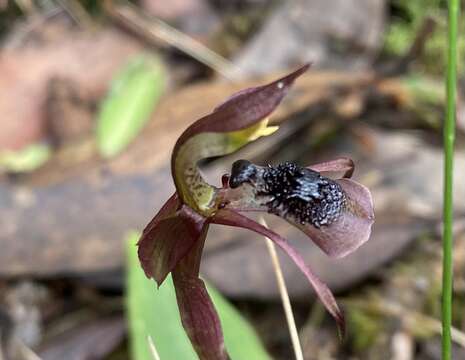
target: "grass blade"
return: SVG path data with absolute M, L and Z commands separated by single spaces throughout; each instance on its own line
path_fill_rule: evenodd
M 232 360 L 252 359 L 257 360 L 271 360 L 252 326 L 245 320 L 235 307 L 220 294 L 217 290 L 207 283 L 207 289 L 218 312 L 222 325 L 225 341 L 225 345 Z
M 304 360 L 303 353 L 298 334 L 297 328 L 294 317 L 290 300 L 284 278 L 279 259 L 276 250 L 274 243 L 269 239 L 265 238 L 267 247 L 269 252 L 276 278 L 286 318 L 293 347 L 296 360 Z M 260 217 L 260 222 L 263 226 L 268 227 L 264 219 Z
M 453 167 L 455 135 L 456 96 L 457 76 L 456 71 L 457 63 L 457 31 L 459 12 L 459 0 L 449 0 L 448 37 L 448 57 L 446 87 L 447 95 L 446 118 L 444 125 L 444 200 L 443 219 L 444 223 L 443 238 L 443 272 L 442 295 L 442 359 L 447 360 L 451 359 L 451 344 L 452 310 L 453 260 L 452 254 L 453 242 L 452 226 L 453 224 Z
M 141 268 L 137 255 L 137 249 L 135 245 L 139 237 L 138 233 L 131 233 L 127 242 L 127 285 L 126 304 L 129 328 L 131 359 L 138 360 L 153 360 L 152 352 L 147 341 L 148 336 L 156 343 L 157 351 L 162 360 L 177 359 L 194 360 L 198 359 L 182 327 L 180 318 L 176 303 L 175 293 L 171 277 L 167 278 L 164 284 L 157 290 L 156 283 L 152 280 L 147 279 Z

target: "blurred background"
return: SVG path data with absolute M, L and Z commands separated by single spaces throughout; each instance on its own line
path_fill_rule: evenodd
M 442 176 L 441 132 L 445 93 L 442 79 L 446 60 L 446 0 L 142 0 L 138 1 L 0 0 L 0 359 L 136 359 L 128 339 L 135 334 L 126 312 L 131 305 L 155 316 L 165 313 L 161 303 L 139 301 L 141 284 L 155 294 L 154 282 L 143 283 L 136 261 L 128 262 L 125 243 L 139 233 L 173 191 L 169 165 L 171 149 L 183 130 L 238 89 L 263 83 L 310 60 L 313 68 L 301 78 L 271 120 L 282 125 L 274 136 L 255 142 L 235 155 L 203 163 L 206 176 L 216 186 L 234 159 L 245 158 L 261 164 L 292 160 L 303 166 L 341 156 L 351 156 L 356 163 L 355 178 L 373 191 L 377 219 L 370 241 L 353 254 L 341 260 L 329 259 L 303 236 L 281 221 L 268 217 L 269 225 L 294 243 L 314 270 L 335 292 L 348 320 L 348 338 L 340 343 L 334 323 L 315 299 L 306 279 L 286 257 L 281 258 L 306 359 L 440 359 L 440 321 Z M 272 359 L 293 359 L 293 353 L 273 271 L 263 239 L 245 231 L 214 227 L 208 237 L 201 271 L 204 277 L 234 305 L 255 331 Z M 464 151 L 465 109 L 462 97 L 465 81 L 461 81 L 458 100 L 455 209 L 454 358 L 465 358 L 465 156 Z M 459 74 L 463 73 L 465 41 L 462 35 L 459 44 Z M 156 347 L 176 348 L 178 341 L 175 335 L 164 344 L 154 336 Z M 178 321 L 163 318 L 163 327 Z M 165 355 L 162 360 L 178 359 Z

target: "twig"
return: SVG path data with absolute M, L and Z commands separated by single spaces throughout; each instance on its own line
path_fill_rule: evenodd
M 435 29 L 437 24 L 435 19 L 429 16 L 427 16 L 424 20 L 415 37 L 408 51 L 397 61 L 386 68 L 381 70 L 384 76 L 395 76 L 400 75 L 406 73 L 409 67 L 413 61 L 423 54 L 428 38 L 431 36 Z
M 114 5 L 113 0 L 107 0 L 104 4 L 106 10 L 113 18 L 121 22 L 122 24 L 143 37 L 153 41 L 161 40 L 191 56 L 200 62 L 213 69 L 231 81 L 233 79 L 242 72 L 226 59 L 192 38 L 169 25 L 156 17 L 149 17 L 143 13 L 135 6 L 126 1 Z
M 25 24 L 20 26 L 18 30 L 13 34 L 3 47 L 3 51 L 12 50 L 21 47 L 29 34 L 33 32 L 52 18 L 62 13 L 63 9 L 57 6 L 45 12 L 41 12 L 37 14 L 30 16 L 28 20 Z
M 62 7 L 77 24 L 85 28 L 90 29 L 94 27 L 93 22 L 91 16 L 87 12 L 83 5 L 77 0 L 58 0 L 59 5 Z
M 436 28 L 437 22 L 433 17 L 427 16 L 423 21 L 423 23 L 416 35 L 414 40 L 411 46 L 408 51 L 400 61 L 400 72 L 406 72 L 409 65 L 414 60 L 423 54 L 425 49 L 425 46 L 429 37 L 431 36 Z
M 150 350 L 154 360 L 160 360 L 160 357 L 158 353 L 152 338 L 149 334 L 147 337 L 147 339 L 149 347 Z
M 295 322 L 289 297 L 287 289 L 280 264 L 279 260 L 274 243 L 269 239 L 265 237 L 267 246 L 273 266 L 275 273 L 278 286 L 280 293 L 283 306 L 292 342 L 296 360 L 304 360 L 302 348 L 300 343 L 297 328 Z M 264 226 L 267 227 L 267 225 L 264 219 L 260 218 L 259 222 Z

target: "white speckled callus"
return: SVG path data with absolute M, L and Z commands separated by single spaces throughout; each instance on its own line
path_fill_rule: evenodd
M 356 182 L 349 179 L 340 179 L 335 181 L 340 184 L 346 196 L 346 208 L 342 213 L 338 220 L 327 226 L 322 226 L 318 229 L 310 225 L 301 225 L 287 219 L 290 223 L 296 226 L 309 236 L 325 253 L 332 257 L 340 258 L 346 256 L 354 251 L 369 239 L 371 232 L 371 227 L 374 221 L 373 203 L 371 195 L 368 189 L 364 186 Z

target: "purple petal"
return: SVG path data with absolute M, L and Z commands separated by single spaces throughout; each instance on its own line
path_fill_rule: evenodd
M 272 113 L 282 100 L 297 77 L 301 75 L 311 66 L 307 64 L 286 76 L 266 85 L 242 90 L 231 96 L 223 103 L 215 108 L 213 112 L 200 119 L 193 124 L 181 135 L 176 144 L 173 154 L 174 159 L 178 150 L 186 140 L 197 134 L 205 132 L 229 132 L 244 129 L 262 120 Z
M 332 257 L 340 258 L 346 256 L 354 251 L 369 239 L 371 232 L 371 227 L 374 221 L 374 215 L 372 198 L 368 189 L 364 186 L 354 181 L 347 179 L 334 180 L 340 184 L 345 194 L 346 200 L 346 208 L 342 213 L 338 220 L 332 223 L 328 226 L 323 226 L 316 228 L 310 225 L 303 225 L 292 222 L 309 236 L 325 253 Z
M 286 252 L 304 274 L 314 289 L 317 295 L 328 311 L 335 319 L 338 325 L 340 332 L 343 336 L 345 329 L 345 323 L 343 314 L 339 308 L 333 295 L 329 289 L 312 271 L 305 263 L 304 259 L 300 255 L 284 238 L 258 223 L 234 211 L 223 209 L 218 212 L 211 220 L 212 223 L 249 229 L 266 237 L 273 241 L 279 247 Z
M 219 318 L 217 313 L 206 289 L 204 282 L 198 278 L 199 267 L 206 234 L 205 231 L 201 239 L 195 245 L 191 252 L 183 260 L 179 262 L 172 274 L 176 293 L 177 300 L 183 326 L 191 341 L 200 359 L 201 360 L 227 360 L 227 355 L 224 345 L 224 341 Z
M 343 178 L 351 178 L 355 167 L 353 160 L 349 158 L 345 157 L 340 158 L 336 159 L 326 162 L 319 163 L 314 165 L 308 166 L 308 168 L 318 172 L 344 172 Z
M 179 201 L 176 194 L 168 200 L 159 212 L 147 226 L 144 230 L 141 238 L 138 243 L 138 255 L 143 269 L 148 278 L 154 278 L 158 285 L 162 283 L 166 277 L 174 268 L 179 261 L 184 258 L 201 236 L 207 227 L 205 219 L 196 213 L 188 207 L 183 204 L 178 211 Z

